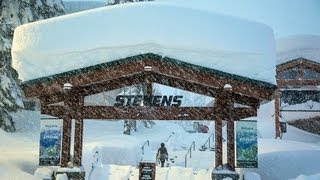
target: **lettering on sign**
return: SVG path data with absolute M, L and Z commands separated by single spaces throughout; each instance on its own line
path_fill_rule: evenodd
M 171 106 L 178 107 L 182 104 L 182 100 L 183 96 L 182 95 L 172 96 L 174 95 L 169 96 L 165 96 L 157 95 L 153 96 L 133 95 L 118 95 L 116 98 L 116 103 L 113 105 L 118 107 L 123 106 L 156 106 Z

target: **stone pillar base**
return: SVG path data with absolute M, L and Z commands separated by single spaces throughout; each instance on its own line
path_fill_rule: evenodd
M 55 176 L 56 178 L 57 174 L 64 174 L 64 173 L 68 176 L 68 180 L 85 180 L 85 171 L 83 167 L 81 165 L 81 167 L 65 168 L 60 168 L 55 172 Z
M 228 177 L 232 179 L 233 180 L 239 180 L 239 174 L 237 172 L 228 170 L 229 169 L 213 169 L 211 176 L 212 180 L 223 180 L 223 179 Z

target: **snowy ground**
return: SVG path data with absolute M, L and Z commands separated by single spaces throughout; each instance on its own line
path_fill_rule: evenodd
M 213 123 L 209 123 L 210 129 L 209 133 L 187 133 L 182 127 L 173 121 L 156 121 L 156 125 L 151 129 L 144 128 L 139 124 L 138 131 L 129 136 L 122 134 L 122 129 L 123 121 L 100 121 L 86 120 L 84 127 L 84 137 L 83 164 L 87 174 L 87 179 L 96 180 L 128 180 L 138 180 L 138 163 L 141 158 L 141 145 L 148 140 L 150 141 L 149 153 L 155 156 L 156 151 L 161 142 L 165 142 L 169 152 L 169 158 L 173 158 L 174 162 L 170 162 L 170 167 L 162 168 L 158 166 L 156 172 L 156 180 L 171 180 L 188 179 L 196 180 L 211 179 L 211 174 L 214 164 L 214 151 L 207 151 L 203 152 L 198 150 L 200 146 L 204 143 L 213 131 Z M 273 180 L 293 179 L 302 180 L 306 179 L 311 180 L 320 179 L 320 136 L 316 135 L 288 126 L 288 132 L 284 135 L 282 140 L 274 139 L 274 133 L 272 117 L 273 108 L 271 103 L 261 106 L 258 113 L 259 147 L 259 168 L 255 169 L 236 169 L 241 175 L 248 171 L 259 173 L 262 179 Z M 39 129 L 39 112 L 20 112 L 15 114 L 14 118 L 17 123 L 18 132 L 13 134 L 0 131 L 0 180 L 39 179 L 33 175 L 38 167 Z M 193 140 L 196 145 L 196 151 L 192 151 L 192 158 L 187 160 L 187 168 L 184 168 L 185 160 L 185 155 Z M 94 160 L 93 156 L 95 151 L 99 152 L 99 160 L 91 174 L 91 165 Z

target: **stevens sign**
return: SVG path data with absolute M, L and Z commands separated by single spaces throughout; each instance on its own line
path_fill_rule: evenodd
M 157 95 L 153 96 L 133 95 L 118 95 L 116 98 L 116 103 L 113 105 L 118 107 L 121 106 L 173 106 L 178 107 L 181 105 L 183 96 L 179 95 L 175 96 L 165 96 Z

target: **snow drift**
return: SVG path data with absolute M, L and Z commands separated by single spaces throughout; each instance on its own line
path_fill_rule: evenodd
M 274 73 L 275 61 L 275 43 L 272 29 L 266 25 L 215 13 L 156 2 L 147 2 L 143 3 L 131 3 L 95 9 L 22 25 L 15 29 L 12 51 L 13 67 L 18 70 L 21 79 L 25 81 L 60 73 L 126 57 L 149 52 L 177 59 L 198 65 L 267 82 L 275 83 Z

